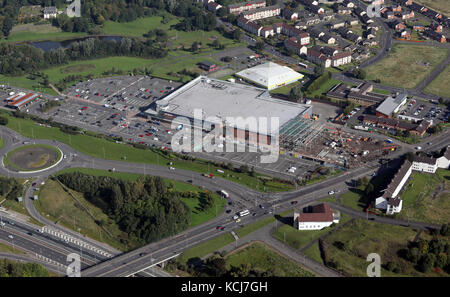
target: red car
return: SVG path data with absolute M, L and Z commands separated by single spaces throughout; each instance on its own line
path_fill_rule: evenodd
M 222 226 L 217 226 L 216 229 L 219 230 L 223 230 L 224 227 Z
M 148 136 L 151 136 L 153 134 L 150 133 L 148 133 L 144 135 Z
M 140 141 L 139 144 L 144 144 L 144 142 L 142 141 Z
M 88 106 L 85 106 L 81 108 L 81 110 L 85 110 L 88 109 Z
M 142 134 L 140 134 L 139 137 L 144 137 L 144 135 Z

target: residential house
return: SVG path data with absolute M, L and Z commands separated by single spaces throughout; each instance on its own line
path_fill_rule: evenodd
M 307 53 L 307 47 L 301 44 L 300 38 L 294 36 L 286 39 L 285 38 L 284 44 L 286 48 L 286 49 L 290 50 L 294 52 L 299 56 L 308 54 Z
M 243 12 L 242 15 L 245 18 L 252 21 L 271 17 L 275 16 L 280 15 L 281 11 L 281 7 L 278 5 L 274 5 L 272 6 L 264 7 L 256 9 L 249 11 Z
M 447 40 L 445 36 L 445 35 L 436 32 L 429 29 L 423 32 L 424 36 L 425 36 L 433 40 L 443 43 L 445 43 Z
M 326 32 L 320 36 L 319 39 L 327 44 L 333 44 L 337 41 L 336 40 L 330 33 Z
M 334 21 L 328 24 L 330 28 L 335 29 L 337 29 L 345 26 L 345 20 L 338 20 Z
M 346 21 L 347 25 L 354 26 L 352 25 L 357 25 L 359 22 L 359 20 L 355 18 L 350 18 L 352 19 L 349 19 Z
M 282 14 L 284 18 L 286 18 L 288 20 L 294 20 L 298 19 L 298 12 L 291 9 L 284 9 Z
M 244 2 L 233 4 L 228 5 L 228 12 L 234 14 L 239 14 L 246 11 L 253 10 L 264 7 L 266 7 L 266 0 L 256 0 L 252 1 Z
M 206 6 L 209 11 L 215 12 L 223 6 L 213 1 L 210 2 L 206 5 Z
M 51 7 L 44 7 L 43 14 L 44 19 L 56 18 L 58 13 L 57 10 L 57 8 L 53 6 L 49 6 Z
M 307 207 L 304 211 L 294 210 L 294 215 L 293 219 L 294 223 L 294 227 L 298 230 L 320 230 L 324 228 L 328 227 L 334 223 L 339 223 L 339 215 L 333 213 L 329 205 L 325 203 L 320 203 L 322 204 Z

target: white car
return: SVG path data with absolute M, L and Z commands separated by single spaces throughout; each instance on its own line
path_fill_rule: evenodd
M 171 166 L 168 168 L 171 170 L 175 170 L 175 168 Z
M 418 146 L 414 148 L 417 150 L 421 150 L 422 149 L 421 146 Z
M 328 194 L 331 195 L 335 194 L 336 193 L 332 190 L 333 191 L 329 191 Z
M 233 220 L 237 220 L 239 217 L 240 216 L 237 215 L 233 216 Z
M 14 237 L 12 235 L 8 235 L 8 238 L 13 239 Z

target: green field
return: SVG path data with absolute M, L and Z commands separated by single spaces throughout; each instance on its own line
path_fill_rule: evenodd
M 49 128 L 38 124 L 30 120 L 20 119 L 11 116 L 7 116 L 9 121 L 7 126 L 27 137 L 31 137 L 56 140 L 70 145 L 79 152 L 87 154 L 97 158 L 140 163 L 146 163 L 158 165 L 164 165 L 171 161 L 175 162 L 173 167 L 201 173 L 211 172 L 215 175 L 249 187 L 256 190 L 272 192 L 277 191 L 287 191 L 292 189 L 291 185 L 273 182 L 265 185 L 258 177 L 263 175 L 257 174 L 253 177 L 244 173 L 237 173 L 232 171 L 226 170 L 222 173 L 217 172 L 218 167 L 210 165 L 204 160 L 188 161 L 180 160 L 163 156 L 161 153 L 148 150 L 143 150 L 135 148 L 130 145 L 119 144 L 100 138 L 80 134 L 71 136 L 62 132 L 57 128 Z
M 449 14 L 450 16 L 450 7 L 448 1 L 449 0 L 416 0 L 418 1 L 413 1 L 428 7 L 436 10 L 448 16 Z
M 61 157 L 61 151 L 54 147 L 49 145 L 41 144 L 32 144 L 34 145 L 29 145 L 21 146 L 13 150 L 8 152 L 3 160 L 4 164 L 6 165 L 14 168 L 21 171 L 33 171 L 37 169 L 32 169 L 20 168 L 18 165 L 11 162 L 10 157 L 15 153 L 24 149 L 26 149 L 36 147 L 48 149 L 53 151 L 57 153 L 56 161 L 52 164 L 47 164 L 45 168 L 50 166 L 57 162 Z M 40 168 L 38 169 L 42 169 L 44 168 Z
M 4 144 L 5 144 L 3 138 L 0 137 L 0 149 L 3 148 Z
M 147 33 L 151 30 L 157 29 L 169 30 L 171 25 L 175 24 L 179 21 L 175 17 L 166 24 L 162 24 L 163 17 L 159 16 L 153 16 L 151 17 L 140 18 L 134 21 L 130 22 L 122 22 L 106 21 L 102 27 L 102 30 L 105 35 L 130 36 L 133 37 L 142 37 L 142 35 Z
M 429 46 L 402 44 L 395 44 L 392 48 L 387 57 L 375 64 L 365 69 L 367 73 L 366 80 L 373 80 L 380 79 L 381 83 L 394 86 L 406 88 L 413 88 L 419 83 L 440 63 L 445 59 L 448 54 L 448 49 Z M 429 63 L 429 66 L 426 66 L 422 63 Z
M 323 264 L 323 261 L 321 257 L 319 246 L 317 242 L 313 244 L 310 247 L 303 251 L 304 254 L 308 257 L 319 263 Z
M 83 37 L 87 35 L 86 33 L 79 33 L 65 32 L 58 28 L 54 27 L 49 24 L 33 25 L 35 24 L 26 24 L 22 25 L 14 26 L 7 40 L 2 38 L 0 42 L 8 42 L 43 41 L 51 41 L 70 39 L 78 38 Z
M 5 253 L 20 254 L 24 254 L 26 253 L 16 247 L 14 247 L 11 245 L 4 243 L 0 242 L 0 253 Z
M 400 274 L 395 274 L 382 268 L 380 276 L 437 276 L 433 271 L 426 275 L 415 270 L 413 264 L 400 257 L 397 253 L 397 251 L 406 247 L 407 243 L 415 238 L 417 232 L 410 228 L 379 223 L 358 219 L 351 222 L 342 228 L 332 233 L 324 239 L 329 260 L 336 262 L 338 269 L 342 271 L 347 275 L 365 277 L 368 264 L 366 260 L 368 253 L 379 253 L 383 265 L 391 261 L 396 263 L 400 269 Z M 314 256 L 318 252 L 311 248 L 308 254 Z M 343 247 L 339 248 L 333 244 L 336 242 L 341 242 Z
M 293 261 L 283 256 L 266 245 L 259 242 L 255 242 L 226 256 L 226 263 L 228 270 L 232 266 L 238 267 L 242 264 L 250 264 L 255 270 L 264 271 L 271 271 L 276 277 L 312 277 L 314 274 L 304 269 Z
M 209 254 L 214 252 L 223 247 L 235 241 L 234 237 L 228 232 L 225 233 L 203 243 L 197 245 L 191 248 L 184 251 L 176 260 L 180 263 L 187 263 L 190 259 L 195 258 L 201 258 Z M 181 240 L 186 240 L 185 238 Z M 189 238 L 186 239 L 189 240 Z
M 295 249 L 300 249 L 306 245 L 310 242 L 315 240 L 321 236 L 325 234 L 334 228 L 344 223 L 351 218 L 346 215 L 341 213 L 341 218 L 339 223 L 329 227 L 319 230 L 298 230 L 293 227 L 292 224 L 286 224 L 276 229 L 272 235 L 277 239 L 291 247 Z
M 424 92 L 434 94 L 443 97 L 450 97 L 450 86 L 449 82 L 450 72 L 450 66 L 447 66 L 444 71 L 440 73 L 438 77 L 431 82 L 425 89 Z
M 52 180 L 47 180 L 45 185 L 40 187 L 39 199 L 33 203 L 40 214 L 52 221 L 99 241 L 104 242 L 120 250 L 126 251 L 126 250 L 138 247 L 137 242 L 133 241 L 126 233 L 121 231 L 116 223 L 111 219 L 100 209 L 85 199 L 83 195 L 74 191 L 70 191 L 77 199 L 83 207 L 70 195 L 66 192 L 60 184 Z M 94 215 L 95 219 L 87 213 L 84 208 L 88 209 L 90 213 Z M 128 240 L 128 245 L 123 244 L 122 240 Z M 97 223 L 102 221 L 104 229 Z
M 152 76 L 170 80 L 179 80 L 179 78 L 173 74 L 184 69 L 198 72 L 200 71 L 196 64 L 202 61 L 208 61 L 220 64 L 220 62 L 212 60 L 206 52 L 201 54 L 194 55 L 183 52 L 183 55 L 170 55 L 161 59 L 151 59 L 132 57 L 113 57 L 73 62 L 60 66 L 41 71 L 48 75 L 50 83 L 56 83 L 70 74 L 75 74 L 84 76 L 91 75 L 95 78 L 103 77 L 105 72 L 109 71 L 113 68 L 122 70 L 124 74 L 134 69 L 142 69 L 146 67 L 152 70 Z M 38 80 L 34 80 L 27 78 L 28 75 L 19 76 L 15 77 L 0 75 L 0 82 L 28 89 L 52 94 L 56 94 L 52 89 L 41 87 Z M 181 76 L 184 83 L 192 79 L 188 76 Z
M 266 226 L 271 223 L 275 222 L 276 218 L 276 216 L 283 217 L 284 217 L 288 216 L 292 214 L 292 210 L 288 210 L 286 211 L 281 213 L 274 216 L 271 216 L 255 222 L 251 224 L 245 226 L 241 228 L 236 231 L 236 234 L 241 238 L 257 230 Z
M 415 172 L 413 172 L 411 176 L 412 180 L 407 186 L 406 192 L 400 193 L 403 201 L 402 211 L 396 216 L 399 218 L 417 221 L 427 222 L 437 224 L 448 223 L 450 208 L 450 170 L 439 169 L 435 174 L 430 174 Z
M 341 83 L 342 82 L 332 78 L 322 84 L 318 90 L 314 91 L 310 94 L 307 96 L 312 97 L 319 96 L 326 93 L 337 84 Z

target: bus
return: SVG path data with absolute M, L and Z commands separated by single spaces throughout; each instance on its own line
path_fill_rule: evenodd
M 239 216 L 242 217 L 250 214 L 249 210 L 244 210 L 240 212 L 239 211 Z
M 228 198 L 229 198 L 229 194 L 224 190 L 221 190 L 220 193 L 223 197 Z

